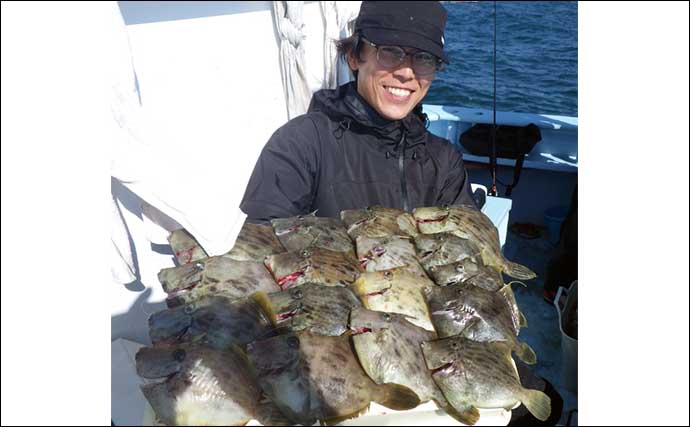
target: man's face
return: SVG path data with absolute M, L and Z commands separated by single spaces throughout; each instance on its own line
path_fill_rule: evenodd
M 357 84 L 358 93 L 383 117 L 390 120 L 400 120 L 409 114 L 412 110 L 425 96 L 436 74 L 417 76 L 411 65 L 411 58 L 408 54 L 398 67 L 392 69 L 381 66 L 377 60 L 375 48 L 364 41 L 361 57 L 363 61 L 359 61 L 352 55 L 348 55 L 348 62 L 351 68 L 358 71 Z M 412 53 L 415 49 L 405 49 L 407 53 Z

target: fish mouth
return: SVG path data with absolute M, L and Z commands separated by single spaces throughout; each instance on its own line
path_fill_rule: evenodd
M 373 292 L 365 294 L 364 297 L 380 296 L 386 293 L 390 288 L 387 288 L 380 291 Z
M 445 374 L 450 374 L 454 369 L 453 362 L 449 362 L 437 368 L 433 369 L 431 373 L 432 375 Z
M 420 223 L 441 222 L 448 218 L 448 214 L 439 217 L 425 218 L 415 218 L 416 222 Z
M 190 292 L 199 285 L 200 281 L 185 288 L 178 289 L 169 293 L 168 292 L 167 299 L 174 299 L 182 295 Z
M 281 278 L 277 282 L 281 289 L 281 290 L 285 290 L 291 287 L 299 278 L 305 274 L 307 267 L 304 267 L 300 269 Z
M 372 332 L 372 329 L 365 327 L 356 327 L 352 328 L 351 326 L 350 330 L 352 331 L 352 335 L 358 335 Z
M 292 226 L 282 230 L 275 231 L 276 236 L 281 236 L 289 233 L 294 232 L 300 229 L 301 227 L 302 226 L 298 224 L 293 226 Z
M 299 313 L 299 308 L 286 312 L 276 314 L 276 319 L 278 322 L 282 322 L 287 320 L 295 316 Z

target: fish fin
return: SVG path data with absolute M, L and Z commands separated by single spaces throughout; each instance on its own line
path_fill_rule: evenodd
M 528 327 L 528 323 L 526 318 L 522 312 L 518 311 L 519 315 L 519 322 L 520 328 L 524 328 Z
M 368 405 L 360 410 L 354 412 L 354 413 L 343 416 L 319 420 L 321 425 L 329 426 L 338 424 L 344 421 L 351 419 L 356 418 L 365 413 L 369 410 L 370 405 Z
M 551 413 L 551 401 L 548 395 L 539 390 L 523 389 L 521 397 L 521 401 L 530 413 L 539 420 L 544 421 L 548 419 Z
M 537 358 L 536 354 L 532 348 L 526 343 L 519 343 L 519 347 L 515 351 L 516 355 L 526 364 L 534 364 L 537 362 Z
M 522 280 L 527 280 L 532 279 L 537 277 L 536 273 L 527 267 L 517 263 L 511 262 L 513 261 L 504 260 L 503 265 L 503 272 L 508 275 L 515 278 Z
M 256 304 L 258 304 L 268 317 L 273 325 L 277 327 L 276 319 L 276 315 L 269 297 L 268 298 L 268 294 L 262 291 L 254 292 L 250 297 Z
M 383 391 L 382 396 L 377 396 L 378 400 L 374 401 L 390 409 L 397 410 L 407 410 L 415 408 L 420 404 L 420 400 L 417 394 L 409 388 L 398 384 L 388 383 L 380 386 Z
M 443 410 L 450 416 L 461 423 L 467 425 L 473 425 L 477 423 L 480 417 L 480 413 L 476 407 L 469 405 L 462 408 L 458 409 L 447 403 L 445 404 L 437 402 L 437 405 Z
M 503 296 L 508 303 L 511 311 L 511 316 L 514 327 L 514 332 L 518 334 L 524 318 L 522 314 L 519 310 L 516 300 L 515 295 L 512 290 L 511 285 L 514 282 L 510 282 L 502 287 L 498 292 Z
M 294 422 L 290 421 L 278 408 L 273 401 L 266 401 L 258 404 L 256 412 L 256 420 L 260 422 L 262 425 L 269 426 L 285 426 L 294 425 Z

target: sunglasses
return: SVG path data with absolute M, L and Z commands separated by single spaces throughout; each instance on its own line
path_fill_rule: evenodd
M 425 51 L 417 51 L 413 53 L 408 53 L 402 48 L 398 46 L 385 46 L 377 45 L 365 39 L 362 40 L 376 49 L 376 57 L 379 64 L 383 67 L 393 69 L 398 67 L 403 64 L 407 56 L 411 57 L 412 68 L 417 76 L 427 76 L 443 70 L 443 61 L 438 58 L 434 55 Z

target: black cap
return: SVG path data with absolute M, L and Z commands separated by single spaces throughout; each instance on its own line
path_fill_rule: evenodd
M 414 48 L 432 53 L 448 64 L 449 60 L 443 49 L 445 43 L 444 32 L 447 15 L 445 8 L 438 1 L 363 1 L 355 25 L 355 32 L 360 32 L 363 37 L 375 44 L 384 45 L 391 45 Z

